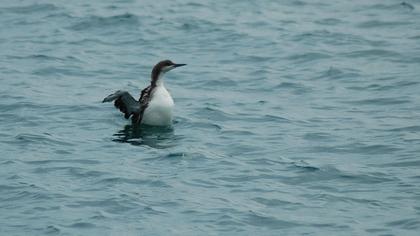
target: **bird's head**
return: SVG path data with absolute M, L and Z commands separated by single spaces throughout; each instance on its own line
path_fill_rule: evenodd
M 179 67 L 187 65 L 185 64 L 177 64 L 169 60 L 164 60 L 162 61 L 161 61 L 155 65 L 152 71 L 152 81 L 153 79 L 157 80 L 160 76 L 169 71 L 173 69 Z

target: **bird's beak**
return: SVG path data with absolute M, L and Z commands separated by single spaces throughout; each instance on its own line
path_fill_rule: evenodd
M 186 64 L 174 64 L 174 68 L 184 66 L 188 64 Z

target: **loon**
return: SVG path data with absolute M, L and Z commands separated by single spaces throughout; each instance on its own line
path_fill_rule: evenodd
M 164 85 L 163 77 L 166 72 L 178 67 L 184 66 L 187 64 L 176 64 L 169 60 L 163 60 L 156 64 L 153 69 L 151 75 L 151 80 L 150 85 L 142 90 L 139 100 L 134 99 L 133 96 L 126 91 L 119 90 L 112 94 L 104 98 L 102 102 L 110 102 L 114 101 L 114 105 L 123 113 L 125 118 L 128 119 L 131 117 L 132 123 L 136 125 L 143 124 L 154 126 L 170 126 L 172 123 L 174 102 L 170 94 L 167 90 Z

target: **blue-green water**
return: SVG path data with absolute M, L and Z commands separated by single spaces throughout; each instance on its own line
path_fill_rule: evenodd
M 420 224 L 420 5 L 419 0 L 401 1 L 308 1 L 190 1 L 186 0 L 164 1 L 9 1 L 2 1 L 0 12 L 0 235 L 377 235 L 418 235 Z M 138 96 L 141 88 L 147 86 L 152 66 L 162 58 L 189 65 L 166 74 L 166 84 L 176 103 L 173 129 L 149 128 L 135 131 L 111 104 L 102 104 L 101 100 L 114 90 L 125 89 Z

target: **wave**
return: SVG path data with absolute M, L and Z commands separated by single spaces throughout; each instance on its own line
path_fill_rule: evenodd
M 0 8 L 0 13 L 6 14 L 5 13 L 25 14 L 32 14 L 36 12 L 47 12 L 54 11 L 59 9 L 56 5 L 52 4 L 31 4 L 33 5 L 22 6 L 4 7 Z
M 105 17 L 99 16 L 93 16 L 85 17 L 81 19 L 76 23 L 68 28 L 76 31 L 80 31 L 96 29 L 102 29 L 118 27 L 136 27 L 140 26 L 140 19 L 137 15 L 129 13 L 124 14 Z

